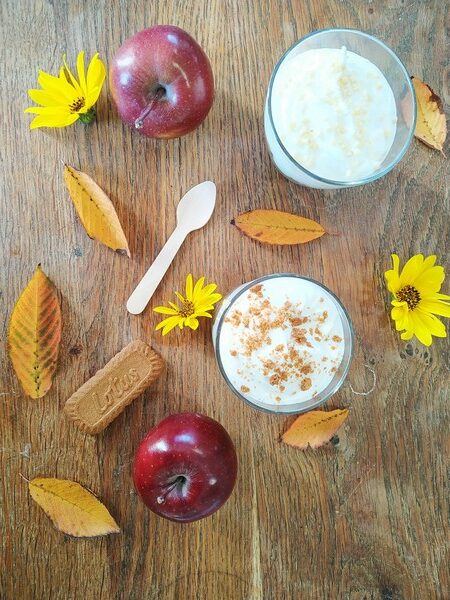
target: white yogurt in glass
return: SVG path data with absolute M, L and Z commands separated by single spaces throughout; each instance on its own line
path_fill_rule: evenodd
M 409 76 L 401 62 L 389 48 L 372 36 L 355 30 L 332 29 L 315 32 L 296 43 L 279 61 L 272 75 L 267 96 L 264 117 L 265 134 L 272 159 L 280 171 L 289 178 L 303 185 L 320 188 L 340 188 L 363 184 L 374 180 L 390 171 L 404 155 L 412 139 L 415 125 L 415 98 Z
M 375 65 L 365 58 L 344 48 L 340 49 L 314 49 L 292 56 L 281 65 L 273 84 L 272 114 L 275 127 L 284 146 L 295 160 L 320 177 L 345 181 L 365 178 L 377 170 L 385 159 L 392 145 L 396 132 L 397 116 L 394 95 L 385 77 Z
M 344 309 L 337 299 L 325 288 L 312 280 L 289 274 L 281 274 L 266 277 L 240 287 L 225 299 L 216 317 L 213 329 L 213 337 L 220 368 L 232 390 L 252 405 L 272 412 L 300 412 L 322 403 L 341 385 L 349 365 L 351 354 L 351 327 Z

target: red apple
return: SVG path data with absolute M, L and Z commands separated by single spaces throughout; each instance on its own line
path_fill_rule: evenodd
M 219 509 L 229 497 L 235 484 L 237 472 L 237 458 L 232 440 L 221 424 L 209 417 L 195 413 L 181 413 L 168 416 L 147 433 L 137 450 L 134 461 L 133 474 L 135 487 L 145 504 L 155 513 L 170 520 L 188 522 L 204 518 Z
M 207 115 L 212 105 L 214 96 L 214 81 L 211 66 L 207 56 L 195 40 L 184 30 L 172 25 L 158 25 L 141 31 L 130 38 L 120 47 L 113 59 L 110 71 L 110 83 L 112 94 L 122 119 L 132 127 L 144 135 L 159 138 L 175 138 L 186 134 L 197 128 Z

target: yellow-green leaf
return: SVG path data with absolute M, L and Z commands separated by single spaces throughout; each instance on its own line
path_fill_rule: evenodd
M 118 525 L 104 505 L 90 492 L 74 481 L 51 478 L 36 478 L 29 482 L 29 491 L 32 498 L 45 512 L 53 522 L 56 528 L 67 534 L 78 537 L 91 537 L 120 532 Z
M 416 77 L 412 77 L 412 81 L 416 95 L 417 105 L 417 119 L 416 123 L 415 136 L 428 146 L 443 152 L 443 148 L 447 134 L 447 128 L 446 119 L 441 98 L 434 92 L 430 86 L 426 84 Z
M 20 296 L 14 308 L 10 319 L 8 333 L 8 344 L 9 354 L 15 371 L 25 393 L 33 399 L 41 398 L 47 393 L 52 384 L 52 378 L 56 368 L 61 334 L 61 311 L 55 287 L 38 265 L 32 278 Z
M 282 441 L 289 445 L 302 449 L 306 449 L 308 445 L 312 448 L 318 448 L 331 439 L 347 418 L 349 413 L 348 409 L 338 409 L 331 411 L 311 411 L 300 415 L 282 436 Z
M 238 215 L 232 222 L 238 229 L 251 238 L 260 242 L 271 244 L 284 245 L 291 245 L 305 243 L 320 237 L 325 233 L 324 228 L 316 222 L 310 219 L 286 212 L 272 209 L 256 209 Z
M 127 240 L 112 202 L 106 194 L 90 176 L 66 164 L 64 170 L 64 176 L 65 182 L 80 219 L 89 237 L 97 240 L 114 250 L 130 256 Z

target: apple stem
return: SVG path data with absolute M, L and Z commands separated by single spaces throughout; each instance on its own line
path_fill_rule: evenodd
M 165 93 L 166 93 L 164 87 L 159 87 L 156 91 L 154 95 L 147 106 L 143 109 L 138 117 L 135 121 L 134 125 L 136 129 L 142 129 L 145 119 L 148 115 L 153 109 L 155 105 L 160 99 L 164 97 Z
M 176 479 L 170 485 L 163 494 L 157 497 L 157 502 L 158 504 L 162 504 L 164 503 L 167 496 L 173 489 L 177 487 L 181 487 L 186 481 L 186 477 L 182 475 L 180 475 L 176 477 Z

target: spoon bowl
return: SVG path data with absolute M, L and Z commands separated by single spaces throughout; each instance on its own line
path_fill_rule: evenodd
M 216 190 L 215 184 L 211 181 L 205 181 L 193 187 L 183 196 L 178 205 L 177 210 L 177 226 L 190 232 L 202 228 L 208 222 L 215 208 Z

